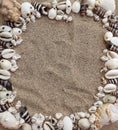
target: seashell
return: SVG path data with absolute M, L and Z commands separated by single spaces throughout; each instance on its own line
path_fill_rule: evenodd
M 15 129 L 13 130 L 19 129 L 21 125 L 20 126 L 19 121 L 16 120 L 16 119 L 10 112 L 6 111 L 7 112 L 0 113 L 0 122 L 3 127 L 9 129 Z
M 85 16 L 86 15 L 86 11 L 88 7 L 88 5 L 87 0 L 83 0 L 81 1 L 80 14 L 81 16 Z
M 13 91 L 12 84 L 9 80 L 4 80 L 0 79 L 0 85 L 5 88 L 5 89 L 9 91 Z
M 116 58 L 114 58 L 109 60 L 105 63 L 105 67 L 107 67 L 109 69 L 117 69 L 118 67 L 118 59 Z
M 57 124 L 58 129 L 62 129 L 64 126 L 63 120 L 59 120 Z
M 95 122 L 96 118 L 95 114 L 91 114 L 91 116 L 89 118 L 89 122 L 92 124 Z
M 112 32 L 109 31 L 105 33 L 104 38 L 105 41 L 110 41 L 110 40 L 113 36 Z
M 78 123 L 78 124 L 81 129 L 85 129 L 85 130 L 90 128 L 90 123 L 88 119 L 87 118 L 83 118 L 79 120 Z
M 99 86 L 98 89 L 99 92 L 103 92 L 103 87 L 101 86 Z
M 89 108 L 89 112 L 91 113 L 95 113 L 97 108 L 95 107 L 97 106 L 93 106 Z
M 5 103 L 0 105 L 0 112 L 3 112 L 8 110 L 8 111 L 12 108 L 14 108 L 14 103 L 13 102 L 11 103 L 7 102 Z
M 9 71 L 0 69 L 0 79 L 6 80 L 10 78 L 11 76 L 10 72 Z
M 116 91 L 117 87 L 115 84 L 107 84 L 106 86 L 105 84 L 104 91 L 106 93 L 110 93 Z
M 83 112 L 79 112 L 77 113 L 79 117 L 83 118 L 87 115 Z
M 105 78 L 110 79 L 118 78 L 118 70 L 116 69 L 112 70 L 111 70 L 106 73 L 105 74 Z
M 45 122 L 43 128 L 45 130 L 55 130 L 55 129 L 51 123 L 49 122 Z
M 110 59 L 117 58 L 118 60 L 118 54 L 116 52 L 112 51 L 108 51 L 107 53 L 107 57 Z
M 68 116 L 65 116 L 63 120 L 63 124 L 64 124 L 63 130 L 72 130 L 73 126 L 72 121 Z
M 100 4 L 101 2 L 100 6 L 106 10 L 108 11 L 111 10 L 112 12 L 113 14 L 116 9 L 116 5 L 115 0 L 108 0 L 110 1 L 106 0 L 100 0 Z M 106 3 L 107 3 L 107 4 L 106 5 Z
M 66 14 L 70 14 L 71 12 L 71 1 L 70 0 L 66 0 Z
M 12 91 L 0 91 L 0 100 L 6 98 L 8 98 L 12 93 Z
M 63 15 L 57 15 L 56 18 L 57 22 L 58 21 L 63 19 Z
M 57 14 L 57 10 L 55 8 L 51 8 L 48 13 L 49 20 L 50 19 L 55 19 Z
M 75 3 L 72 4 L 72 11 L 75 13 L 79 13 L 81 5 L 80 6 L 80 2 L 81 1 L 77 0 L 73 2 Z
M 118 100 L 118 91 L 118 90 L 116 91 L 111 93 L 111 95 L 115 96 Z M 118 102 L 118 101 L 117 99 L 116 102 Z
M 8 42 L 12 40 L 12 36 L 11 32 L 1 32 L 0 35 L 0 40 Z
M 111 37 L 110 42 L 114 45 L 118 46 L 118 37 Z
M 24 123 L 22 127 L 22 130 L 32 130 L 31 125 L 30 125 L 26 123 Z
M 4 49 L 1 54 L 2 54 L 2 57 L 6 59 L 12 58 L 14 56 L 15 52 L 15 50 L 11 49 Z
M 8 26 L 4 25 L 0 26 L 0 33 L 3 32 L 11 32 L 12 28 Z
M 59 2 L 57 5 L 57 9 L 61 10 L 65 10 L 66 8 L 66 1 L 62 1 L 64 2 Z
M 64 116 L 63 115 L 62 113 L 56 113 L 55 116 L 56 119 L 59 119 Z
M 116 97 L 111 95 L 107 95 L 103 98 L 103 102 L 106 103 L 115 103 L 116 99 Z
M 98 129 L 96 125 L 92 124 L 90 130 L 98 130 Z
M 103 102 L 102 101 L 98 101 L 94 103 L 94 106 L 99 107 L 103 105 Z
M 17 110 L 21 108 L 21 101 L 17 101 L 17 104 L 16 102 L 15 107 Z
M 22 34 L 22 30 L 18 28 L 13 28 L 12 31 L 13 35 L 14 35 L 18 36 Z
M 73 123 L 74 123 L 76 119 L 74 114 L 72 114 L 69 116 Z
M 2 59 L 0 62 L 0 65 L 1 69 L 8 70 L 12 69 L 11 68 L 11 62 L 7 61 L 9 60 Z

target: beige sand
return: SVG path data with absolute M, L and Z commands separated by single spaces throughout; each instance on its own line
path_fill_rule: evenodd
M 23 35 L 24 42 L 15 50 L 22 55 L 22 59 L 18 61 L 19 69 L 12 77 L 12 81 L 14 86 L 18 92 L 18 99 L 22 100 L 23 103 L 26 104 L 32 114 L 33 113 L 40 112 L 48 114 L 53 114 L 57 112 L 61 112 L 65 114 L 69 114 L 73 112 L 82 111 L 86 111 L 91 105 L 94 101 L 93 96 L 97 91 L 97 88 L 100 84 L 100 80 L 101 74 L 99 73 L 100 69 L 103 65 L 103 63 L 99 61 L 99 57 L 102 55 L 102 51 L 105 47 L 103 40 L 103 35 L 105 31 L 102 29 L 102 25 L 93 21 L 93 19 L 85 17 L 83 18 L 78 15 L 73 15 L 73 22 L 71 23 L 52 21 L 45 17 L 41 19 L 37 20 L 36 24 L 30 23 L 28 26 L 27 32 Z M 118 130 L 118 122 L 102 129 L 103 130 Z M 26 1 L 22 0 L 20 1 Z

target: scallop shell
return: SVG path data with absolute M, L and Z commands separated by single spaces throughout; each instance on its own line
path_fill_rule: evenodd
M 118 60 L 118 54 L 116 52 L 112 51 L 108 51 L 107 53 L 107 57 L 110 59 L 117 58 Z
M 106 93 L 110 93 L 116 91 L 117 87 L 115 84 L 107 84 L 106 86 L 105 84 L 104 91 Z
M 114 58 L 109 60 L 105 63 L 105 67 L 107 67 L 109 69 L 117 69 L 118 67 L 118 59 L 116 58 Z
M 80 6 L 81 8 L 80 1 L 76 0 L 72 5 L 72 11 L 75 13 L 79 13 L 80 11 Z
M 0 79 L 6 80 L 10 78 L 11 75 L 9 71 L 0 69 Z
M 107 79 L 111 79 L 118 78 L 118 69 L 113 69 L 115 70 L 111 70 L 106 73 L 105 72 L 105 76 Z
M 80 119 L 78 122 L 78 124 L 80 128 L 85 130 L 90 128 L 90 123 L 88 119 L 86 118 L 82 118 L 84 119 Z
M 73 126 L 72 121 L 67 115 L 65 118 L 64 116 L 63 122 L 64 126 L 63 130 L 72 130 Z
M 11 49 L 4 49 L 1 54 L 2 54 L 2 57 L 6 59 L 12 58 L 14 56 L 15 52 L 15 50 Z
M 51 8 L 48 13 L 49 20 L 50 19 L 55 19 L 57 14 L 57 10 L 53 8 Z
M 103 102 L 106 103 L 115 103 L 116 99 L 116 97 L 111 95 L 107 95 L 103 98 Z
M 15 129 L 13 130 L 18 129 L 19 129 L 20 125 L 18 121 L 16 119 L 10 112 L 6 111 L 7 112 L 0 113 L 0 122 L 3 127 L 9 129 L 13 129 L 11 130 Z

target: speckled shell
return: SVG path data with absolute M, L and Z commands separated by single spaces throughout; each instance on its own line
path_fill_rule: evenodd
M 72 11 L 75 13 L 79 13 L 81 5 L 80 6 L 80 1 L 76 0 L 72 5 Z
M 88 119 L 87 118 L 83 118 L 79 120 L 78 124 L 81 129 L 88 130 L 86 129 L 90 128 L 90 123 Z
M 106 85 L 105 85 L 104 89 L 103 89 L 105 93 L 110 93 L 116 91 L 117 87 L 115 84 L 108 84 Z
M 48 13 L 49 20 L 50 19 L 55 19 L 57 14 L 57 10 L 53 8 L 51 8 Z
M 118 69 L 113 69 L 115 70 L 111 70 L 106 73 L 105 72 L 105 77 L 108 79 L 118 78 Z
M 106 103 L 115 103 L 116 99 L 116 97 L 111 95 L 105 95 L 104 99 L 103 97 L 103 102 Z
M 15 130 L 19 128 L 20 126 L 19 122 L 16 120 L 16 119 L 10 112 L 6 111 L 7 112 L 0 113 L 0 122 L 3 127 L 9 129 L 13 130 L 14 129 Z
M 109 69 L 117 69 L 118 67 L 118 59 L 116 58 L 114 58 L 109 60 L 105 63 L 105 67 L 107 67 Z
M 64 116 L 63 122 L 64 126 L 63 130 L 72 130 L 73 124 L 72 125 L 72 121 L 67 115 L 65 118 Z

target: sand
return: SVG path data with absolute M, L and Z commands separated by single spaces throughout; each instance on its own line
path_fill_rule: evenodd
M 79 111 L 86 111 L 92 104 L 95 101 L 93 97 L 94 94 L 97 93 L 97 87 L 101 85 L 100 80 L 101 75 L 99 71 L 103 64 L 98 58 L 102 55 L 102 51 L 105 47 L 103 37 L 105 31 L 100 23 L 94 22 L 92 18 L 83 17 L 83 18 L 76 14 L 72 14 L 73 18 L 74 19 L 72 23 L 58 22 L 53 20 L 53 21 L 49 20 L 46 16 L 41 19 L 37 20 L 35 24 L 29 23 L 27 31 L 23 35 L 24 42 L 18 47 L 16 49 L 17 52 L 22 55 L 22 59 L 18 61 L 19 69 L 13 74 L 12 78 L 12 82 L 14 86 L 18 93 L 17 99 L 21 100 L 23 104 L 26 104 L 32 115 L 37 112 L 42 113 L 54 115 L 57 112 L 61 112 L 65 114 L 68 114 Z M 103 128 L 102 130 L 118 130 L 118 122 L 109 126 Z M 26 1 L 22 0 L 19 2 Z M 3 130 L 3 128 L 0 129 Z

